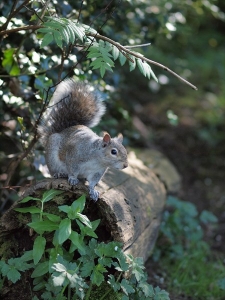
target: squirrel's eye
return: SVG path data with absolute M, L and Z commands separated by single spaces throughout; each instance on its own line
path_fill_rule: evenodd
M 111 152 L 112 155 L 117 155 L 118 152 L 117 149 L 112 149 Z

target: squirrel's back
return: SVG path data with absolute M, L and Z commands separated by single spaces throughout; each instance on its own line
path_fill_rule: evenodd
M 72 79 L 68 79 L 61 82 L 57 87 L 42 120 L 40 125 L 38 126 L 38 130 L 43 144 L 45 144 L 49 136 L 54 133 L 58 133 L 69 127 L 76 125 L 84 125 L 88 127 L 93 127 L 98 124 L 101 118 L 105 111 L 105 106 L 96 92 L 94 92 L 91 86 L 82 82 L 77 82 Z

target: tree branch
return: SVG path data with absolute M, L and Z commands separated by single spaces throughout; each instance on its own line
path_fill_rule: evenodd
M 87 33 L 87 36 L 91 36 L 108 42 L 112 44 L 118 48 L 123 55 L 124 55 L 123 51 L 126 53 L 131 55 L 142 60 L 143 61 L 145 61 L 151 64 L 153 64 L 167 71 L 185 83 L 191 87 L 192 89 L 197 90 L 197 87 L 192 84 L 167 67 L 159 63 L 149 59 L 135 52 L 133 52 L 127 49 L 128 48 L 121 45 L 113 40 L 107 37 L 97 34 Z

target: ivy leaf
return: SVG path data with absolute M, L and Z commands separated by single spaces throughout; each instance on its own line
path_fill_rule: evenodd
M 60 245 L 64 243 L 70 236 L 71 232 L 71 220 L 67 218 L 63 219 L 60 223 L 59 226 L 58 241 Z
M 34 242 L 33 251 L 33 256 L 34 264 L 36 265 L 40 260 L 44 252 L 46 243 L 46 239 L 42 236 L 38 236 L 35 240 Z

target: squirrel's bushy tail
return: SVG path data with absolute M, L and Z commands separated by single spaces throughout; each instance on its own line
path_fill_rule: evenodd
M 51 134 L 60 132 L 65 129 L 72 126 L 77 125 L 84 125 L 89 127 L 93 127 L 98 124 L 101 118 L 105 111 L 105 106 L 96 92 L 93 91 L 91 86 L 82 82 L 77 82 L 72 79 L 68 79 L 61 82 L 57 87 L 42 120 L 40 125 L 38 127 L 38 131 L 42 141 L 44 145 Z

